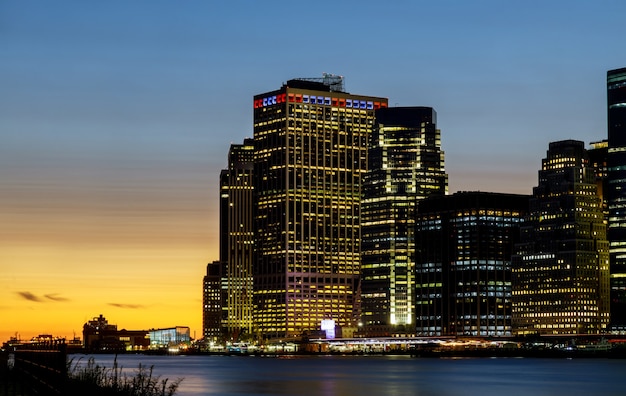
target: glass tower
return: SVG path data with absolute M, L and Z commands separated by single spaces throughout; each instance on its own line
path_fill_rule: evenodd
M 608 221 L 608 238 L 610 243 L 611 303 L 611 328 L 615 331 L 626 331 L 626 68 L 608 71 L 607 76 L 608 132 L 608 171 L 607 196 L 609 216 Z
M 591 166 L 583 142 L 571 140 L 550 143 L 547 157 L 542 160 L 538 186 L 533 189 L 527 222 L 522 229 L 520 242 L 512 259 L 513 281 L 513 326 L 516 334 L 596 334 L 605 330 L 609 320 L 609 251 L 602 202 L 597 190 L 595 171 Z
M 449 196 L 430 197 L 420 201 L 416 224 L 416 334 L 422 336 L 465 336 L 503 336 L 512 334 L 511 305 L 511 256 L 514 244 L 519 240 L 519 228 L 527 211 L 529 195 L 522 195 L 481 192 L 459 192 Z
M 220 177 L 220 212 L 221 216 L 220 221 L 220 257 L 224 265 L 222 282 L 223 296 L 223 305 L 222 326 L 227 339 L 234 341 L 247 337 L 253 337 L 253 284 L 252 263 L 254 250 L 253 183 L 254 143 L 252 139 L 245 139 L 244 143 L 231 145 L 228 157 L 228 168 L 222 171 Z
M 417 201 L 430 195 L 446 195 L 448 178 L 444 167 L 444 154 L 441 148 L 440 131 L 436 126 L 436 113 L 431 107 L 396 107 L 376 110 L 376 120 L 369 146 L 369 166 L 363 182 L 364 195 L 361 220 L 362 232 L 361 305 L 362 311 L 361 321 L 368 335 L 387 335 L 394 332 L 409 331 L 414 334 L 414 312 L 415 298 L 414 291 L 415 249 L 414 232 Z
M 318 80 L 291 79 L 278 90 L 254 96 L 254 115 L 256 223 L 254 276 L 255 322 L 259 337 L 264 339 L 297 337 L 308 331 L 320 330 L 321 320 L 334 321 L 336 326 L 345 331 L 356 328 L 359 315 L 359 275 L 361 260 L 361 229 L 360 218 L 363 176 L 367 168 L 367 145 L 374 122 L 374 110 L 387 106 L 387 98 L 352 95 L 343 91 L 343 78 L 334 76 L 327 76 Z

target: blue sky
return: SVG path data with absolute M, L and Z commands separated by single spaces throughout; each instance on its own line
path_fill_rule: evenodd
M 549 142 L 568 138 L 590 142 L 606 138 L 606 70 L 626 67 L 626 1 L 326 1 L 308 2 L 286 1 L 27 1 L 5 0 L 0 3 L 0 208 L 0 241 L 19 248 L 73 246 L 76 242 L 97 248 L 127 247 L 153 249 L 169 244 L 182 250 L 199 249 L 185 266 L 196 266 L 201 277 L 204 263 L 217 258 L 217 226 L 218 174 L 226 164 L 228 146 L 252 135 L 252 95 L 278 89 L 285 80 L 300 77 L 319 77 L 325 72 L 343 75 L 349 93 L 388 97 L 390 105 L 435 107 L 452 191 L 469 190 L 530 193 Z M 11 256 L 0 256 L 0 267 L 27 268 L 34 262 L 17 251 Z M 81 266 L 79 259 L 66 270 L 74 271 Z M 137 259 L 136 266 L 149 272 L 143 261 Z M 21 277 L 15 269 L 9 283 Z
M 282 82 L 294 77 L 317 77 L 324 71 L 345 76 L 347 89 L 354 93 L 389 97 L 390 105 L 432 105 L 437 111 L 449 170 L 451 191 L 465 189 L 528 191 L 549 141 L 570 137 L 587 141 L 602 138 L 605 134 L 605 70 L 626 65 L 623 42 L 626 6 L 619 2 L 504 2 L 500 1 L 388 2 L 328 2 L 246 1 L 224 2 L 186 1 L 87 2 L 81 1 L 39 2 L 5 1 L 0 7 L 0 77 L 4 92 L 0 97 L 0 124 L 5 138 L 4 163 L 25 160 L 53 161 L 52 168 L 77 165 L 72 159 L 103 172 L 102 163 L 112 161 L 109 178 L 120 177 L 120 162 L 129 161 L 128 166 L 151 168 L 153 161 L 184 167 L 190 161 L 203 160 L 214 181 L 225 162 L 227 145 L 251 135 L 251 98 L 255 94 L 278 88 Z M 512 180 L 505 188 L 491 183 L 501 178 Z

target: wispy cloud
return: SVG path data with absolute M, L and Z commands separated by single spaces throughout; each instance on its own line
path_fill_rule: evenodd
M 69 299 L 59 296 L 58 293 L 54 293 L 52 294 L 48 294 L 44 295 L 44 297 L 50 300 L 61 302 L 65 301 L 69 301 Z
M 132 304 L 112 303 L 108 303 L 108 305 L 119 308 L 128 309 L 140 309 L 144 308 L 144 306 L 139 304 Z
M 43 300 L 39 297 L 30 292 L 26 291 L 21 291 L 16 293 L 24 299 L 29 301 L 38 302 L 43 302 Z
M 42 297 L 36 295 L 28 291 L 20 291 L 15 294 L 26 300 L 34 302 L 43 303 L 47 302 L 48 300 L 52 301 L 59 302 L 69 301 L 69 299 L 61 296 L 57 293 L 47 294 Z

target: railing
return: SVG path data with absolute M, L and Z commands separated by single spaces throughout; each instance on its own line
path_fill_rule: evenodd
M 67 354 L 66 345 L 64 340 L 47 342 L 24 344 L 17 347 L 14 353 L 14 368 L 17 379 L 35 395 L 63 395 L 67 380 Z

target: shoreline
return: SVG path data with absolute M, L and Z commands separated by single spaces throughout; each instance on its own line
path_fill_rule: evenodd
M 626 348 L 617 348 L 597 350 L 573 349 L 569 350 L 561 349 L 534 349 L 482 348 L 480 349 L 449 350 L 443 349 L 429 349 L 401 351 L 397 350 L 384 352 L 370 352 L 358 351 L 346 352 L 336 351 L 314 352 L 303 351 L 287 352 L 274 352 L 260 351 L 244 352 L 208 351 L 191 351 L 172 353 L 165 351 L 103 351 L 99 352 L 79 351 L 68 351 L 68 355 L 82 354 L 89 355 L 103 355 L 108 354 L 125 355 L 182 356 L 228 356 L 251 357 L 295 357 L 318 356 L 360 356 L 364 357 L 387 356 L 409 356 L 413 358 L 444 359 L 469 358 L 537 358 L 560 359 L 582 358 L 587 359 L 626 359 Z

